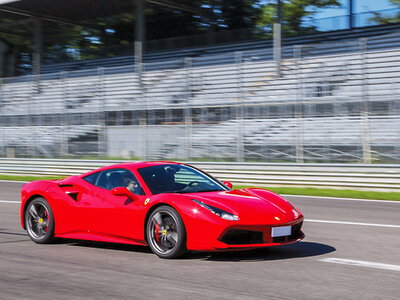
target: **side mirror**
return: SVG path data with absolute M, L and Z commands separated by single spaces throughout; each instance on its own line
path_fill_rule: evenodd
M 229 188 L 232 189 L 233 187 L 232 183 L 228 181 L 223 181 L 223 184 Z
M 111 190 L 111 193 L 116 196 L 125 196 L 131 199 L 132 200 L 138 200 L 138 196 L 134 194 L 125 187 L 116 187 Z

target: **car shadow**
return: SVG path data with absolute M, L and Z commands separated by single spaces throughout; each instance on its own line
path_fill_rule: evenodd
M 336 251 L 336 249 L 332 246 L 315 242 L 307 242 L 303 241 L 294 244 L 279 246 L 249 250 L 222 252 L 189 252 L 179 259 L 189 260 L 224 261 L 236 262 L 245 261 L 255 261 L 278 260 L 318 256 Z M 148 253 L 153 255 L 149 247 L 145 246 L 123 244 L 103 242 L 63 239 L 59 239 L 55 242 L 58 244 L 65 244 L 73 246 L 114 250 L 144 253 Z
M 252 261 L 281 260 L 295 258 L 319 256 L 336 251 L 336 249 L 332 246 L 315 242 L 306 242 L 302 241 L 294 244 L 249 250 L 242 251 L 220 252 L 214 252 L 204 253 L 198 252 L 185 255 L 184 259 L 198 259 L 210 261 L 231 261 L 229 262 Z
M 145 246 L 125 244 L 102 242 L 82 240 L 64 239 L 58 239 L 54 242 L 57 244 L 66 244 L 69 246 L 73 246 L 93 248 L 104 249 L 123 251 L 137 252 L 142 253 L 152 253 L 149 247 Z
M 24 232 L 19 233 L 18 231 L 18 233 L 14 232 L 9 232 L 2 229 L 0 229 L 0 235 L 9 235 L 20 236 L 24 236 L 28 237 L 27 233 L 22 233 Z
M 1 239 L 0 244 L 7 244 L 18 243 L 29 242 L 30 240 L 27 234 L 28 233 L 11 232 L 6 229 L 0 229 L 0 237 Z M 23 239 L 19 239 L 15 240 L 16 237 L 24 237 Z

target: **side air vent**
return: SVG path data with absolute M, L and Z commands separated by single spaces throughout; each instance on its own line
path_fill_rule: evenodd
M 75 201 L 77 201 L 78 197 L 78 192 L 66 192 L 67 195 Z
M 73 200 L 76 201 L 78 201 L 79 190 L 75 189 L 73 184 L 64 184 L 60 183 L 59 186 L 65 193 L 67 195 Z
M 75 185 L 69 184 L 65 184 L 61 183 L 58 185 L 62 188 L 68 187 L 72 187 Z

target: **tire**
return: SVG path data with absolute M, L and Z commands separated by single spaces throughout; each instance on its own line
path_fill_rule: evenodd
M 173 258 L 177 258 L 183 255 L 186 250 L 186 231 L 182 219 L 176 210 L 169 206 L 160 206 L 153 211 L 148 219 L 146 226 L 146 235 L 149 246 L 153 253 L 162 258 L 170 259 Z
M 50 243 L 54 241 L 54 230 L 55 226 L 54 221 L 54 216 L 52 212 L 51 208 L 47 201 L 43 197 L 38 197 L 30 202 L 26 208 L 24 214 L 24 223 L 29 236 L 35 243 L 41 244 L 45 244 Z

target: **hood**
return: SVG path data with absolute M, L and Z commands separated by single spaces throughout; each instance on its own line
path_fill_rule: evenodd
M 269 224 L 290 222 L 302 217 L 301 212 L 297 213 L 290 204 L 290 203 L 277 194 L 267 190 L 261 189 L 244 189 L 240 190 L 217 192 L 194 193 L 189 196 L 192 198 L 235 214 L 239 216 L 240 221 L 249 224 Z

